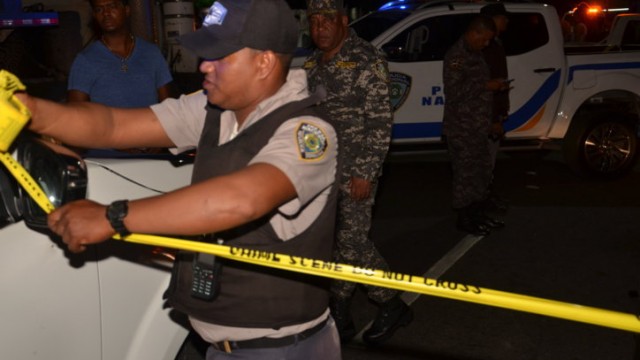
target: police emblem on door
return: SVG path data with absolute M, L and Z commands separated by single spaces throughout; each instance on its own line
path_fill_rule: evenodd
M 388 75 L 390 75 L 390 99 L 392 106 L 394 112 L 401 107 L 410 93 L 412 80 L 410 76 L 402 73 L 392 72 Z

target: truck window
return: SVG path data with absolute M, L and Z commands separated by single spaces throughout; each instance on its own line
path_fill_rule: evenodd
M 543 46 L 548 43 L 549 37 L 548 28 L 543 16 L 538 13 L 511 13 L 508 28 L 501 36 L 507 57 L 526 53 Z
M 443 60 L 445 53 L 462 34 L 470 20 L 478 14 L 456 14 L 435 17 L 424 19 L 413 24 L 382 46 L 388 60 L 395 62 L 410 62 L 439 61 Z M 525 53 L 545 45 L 550 40 L 546 24 L 542 15 L 535 13 L 513 13 L 510 17 L 509 28 L 502 36 L 507 55 L 517 55 Z
M 446 52 L 449 48 L 463 33 L 467 24 L 475 14 L 457 14 L 453 15 L 440 16 L 424 19 L 415 23 L 403 31 L 397 36 L 382 46 L 382 50 L 386 53 L 389 61 L 398 62 L 410 62 L 439 61 L 443 59 Z
M 356 33 L 360 37 L 365 40 L 370 42 L 373 40 L 383 32 L 410 15 L 410 12 L 404 11 L 386 11 L 382 12 L 377 12 L 366 15 L 356 20 L 349 25 Z
M 636 50 L 640 49 L 640 21 L 629 21 L 624 32 L 621 44 L 623 50 Z

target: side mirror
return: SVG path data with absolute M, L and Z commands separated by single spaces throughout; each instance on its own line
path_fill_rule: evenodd
M 69 202 L 85 198 L 88 181 L 86 166 L 83 160 L 74 152 L 63 146 L 35 138 L 26 138 L 17 145 L 18 160 L 40 186 L 48 198 L 56 208 Z M 24 220 L 27 226 L 34 229 L 48 229 L 46 213 L 22 190 L 21 203 Z

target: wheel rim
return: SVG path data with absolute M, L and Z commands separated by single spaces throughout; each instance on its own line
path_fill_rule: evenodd
M 601 173 L 613 173 L 621 170 L 625 168 L 635 155 L 635 134 L 625 125 L 618 123 L 609 122 L 596 125 L 588 134 L 584 142 L 584 156 L 587 166 L 594 171 Z

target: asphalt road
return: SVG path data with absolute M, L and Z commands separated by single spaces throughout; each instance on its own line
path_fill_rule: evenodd
M 457 231 L 454 226 L 455 217 L 450 207 L 450 171 L 446 154 L 391 156 L 386 164 L 379 189 L 372 233 L 373 240 L 394 271 L 574 304 L 634 314 L 640 313 L 640 192 L 635 188 L 640 182 L 640 166 L 622 180 L 596 181 L 580 178 L 569 172 L 558 152 L 500 153 L 496 173 L 496 188 L 510 200 L 510 209 L 503 218 L 508 226 L 485 237 L 476 237 Z M 432 360 L 640 360 L 640 351 L 634 334 L 626 331 L 512 310 L 418 294 L 404 293 L 403 297 L 411 303 L 416 319 L 408 326 L 400 329 L 391 340 L 375 348 L 366 347 L 359 338 L 343 346 L 343 360 L 427 359 Z M 359 290 L 353 301 L 353 315 L 357 327 L 364 329 L 375 316 L 376 309 Z M 189 351 L 182 359 L 203 359 L 196 351 Z
M 557 152 L 532 152 L 501 154 L 497 164 L 496 187 L 510 200 L 510 209 L 504 217 L 507 227 L 484 238 L 469 236 L 454 229 L 455 216 L 450 207 L 450 172 L 446 155 L 430 156 L 393 156 L 386 165 L 378 197 L 372 237 L 381 252 L 395 271 L 575 304 L 634 314 L 640 313 L 640 221 L 640 192 L 635 188 L 640 179 L 640 168 L 621 180 L 596 181 L 579 178 L 568 170 Z M 405 298 L 413 299 L 414 321 L 380 347 L 369 349 L 357 339 L 343 348 L 344 360 L 363 359 L 550 360 L 618 360 L 639 358 L 635 336 L 630 332 L 523 312 L 423 295 L 404 294 Z M 377 311 L 360 291 L 355 299 L 354 314 L 358 326 L 365 327 Z

